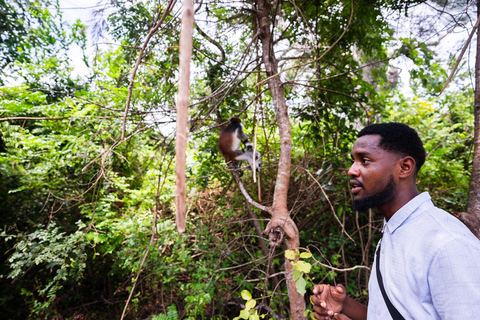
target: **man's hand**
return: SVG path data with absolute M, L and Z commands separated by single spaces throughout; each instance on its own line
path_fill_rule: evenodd
M 335 315 L 335 319 L 344 320 L 348 320 L 349 318 L 345 316 L 337 313 L 342 311 L 344 302 L 346 297 L 346 291 L 343 285 L 340 284 L 335 287 L 330 286 L 326 285 L 315 285 L 313 291 L 314 295 L 310 298 L 314 304 L 313 308 L 315 313 L 314 315 L 316 319 L 329 319 L 330 317 Z

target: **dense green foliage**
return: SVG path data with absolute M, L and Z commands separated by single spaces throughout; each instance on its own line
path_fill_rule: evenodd
M 263 86 L 254 87 L 263 77 L 259 45 L 254 41 L 257 23 L 249 9 L 254 3 L 207 2 L 198 9 L 194 45 L 189 149 L 187 166 L 188 188 L 187 232 L 181 236 L 176 232 L 175 219 L 174 125 L 178 70 L 179 7 L 175 8 L 149 43 L 136 77 L 126 129 L 126 141 L 120 139 L 130 77 L 139 48 L 166 5 L 164 1 L 112 1 L 108 35 L 117 45 L 99 47 L 94 57 L 84 57 L 91 73 L 89 78 L 76 77 L 67 53 L 70 46 L 86 50 L 85 26 L 79 21 L 71 26 L 63 22 L 54 1 L 0 1 L 2 22 L 0 54 L 3 64 L 0 92 L 0 222 L 1 230 L 0 303 L 3 319 L 119 319 L 131 292 L 125 319 L 234 319 L 243 308 L 242 290 L 248 290 L 257 300 L 258 313 L 279 319 L 288 316 L 286 288 L 281 276 L 266 278 L 269 260 L 277 273 L 283 270 L 283 248 L 270 248 L 270 256 L 264 257 L 260 244 L 264 236 L 256 233 L 251 219 L 256 214 L 263 229 L 270 218 L 266 212 L 250 212 L 218 152 L 217 142 L 221 124 L 234 115 L 241 115 L 249 137 L 255 134 L 262 157 L 261 186 L 262 204 L 271 205 L 280 145 L 270 95 Z M 275 36 L 280 69 L 291 68 L 281 75 L 290 111 L 294 147 L 288 205 L 301 237 L 301 246 L 311 251 L 314 261 L 310 274 L 314 282 L 344 282 L 350 294 L 365 302 L 367 295 L 368 271 L 334 272 L 323 265 L 340 267 L 370 266 L 382 219 L 373 212 L 359 213 L 351 209 L 347 173 L 350 149 L 358 129 L 367 123 L 379 121 L 402 121 L 416 128 L 424 141 L 429 157 L 419 177 L 419 190 L 428 190 L 439 205 L 452 212 L 465 209 L 473 139 L 473 91 L 464 86 L 439 98 L 435 97 L 446 77 L 444 62 L 435 60 L 431 49 L 413 39 L 395 40 L 382 8 L 404 11 L 420 1 L 361 0 L 341 5 L 335 0 L 316 1 L 278 2 Z M 413 95 L 402 95 L 387 77 L 388 57 L 405 55 L 416 65 L 412 75 Z M 247 190 L 257 199 L 258 187 L 249 171 L 243 177 Z

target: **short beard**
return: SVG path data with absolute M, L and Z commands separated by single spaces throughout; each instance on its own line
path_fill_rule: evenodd
M 354 199 L 352 205 L 355 211 L 365 211 L 371 208 L 376 208 L 381 205 L 391 200 L 392 196 L 396 190 L 396 185 L 394 180 L 393 175 L 390 175 L 390 179 L 388 183 L 383 190 L 373 195 L 368 196 L 357 200 Z

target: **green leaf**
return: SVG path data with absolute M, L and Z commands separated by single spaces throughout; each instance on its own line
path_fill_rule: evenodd
M 290 260 L 295 260 L 296 255 L 294 251 L 292 250 L 286 250 L 285 253 L 285 257 Z
M 253 299 L 251 299 L 247 301 L 245 305 L 245 310 L 250 310 L 254 308 L 256 304 L 256 301 Z
M 294 269 L 292 273 L 293 279 L 294 280 L 296 281 L 302 274 L 299 270 Z
M 312 257 L 312 254 L 308 252 L 303 252 L 300 254 L 300 258 L 304 259 Z
M 247 300 L 247 301 L 252 299 L 252 297 L 249 291 L 247 290 L 243 290 L 241 293 L 242 298 L 245 300 Z
M 304 278 L 302 277 L 301 277 L 297 280 L 296 281 L 296 287 L 298 292 L 302 295 L 304 295 L 306 292 L 306 282 Z
M 301 260 L 297 262 L 294 267 L 295 269 L 300 271 L 304 273 L 309 273 L 311 269 L 312 265 L 309 263 Z
M 246 319 L 248 319 L 250 315 L 249 311 L 245 310 L 241 310 L 240 313 L 239 318 Z

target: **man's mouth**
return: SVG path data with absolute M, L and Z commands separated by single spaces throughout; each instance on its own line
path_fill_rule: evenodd
M 350 184 L 352 188 L 351 189 L 352 194 L 356 195 L 358 193 L 362 190 L 363 186 L 359 181 L 355 180 L 350 180 Z

